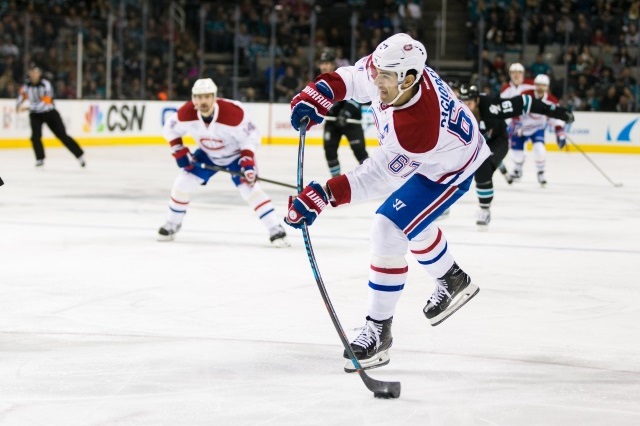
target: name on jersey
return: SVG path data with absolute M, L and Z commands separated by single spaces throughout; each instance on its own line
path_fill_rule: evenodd
M 441 128 L 446 127 L 449 120 L 450 113 L 454 103 L 449 94 L 449 92 L 445 86 L 443 81 L 438 74 L 435 73 L 431 68 L 427 68 L 427 71 L 434 81 L 437 89 L 440 95 L 441 117 L 440 124 Z

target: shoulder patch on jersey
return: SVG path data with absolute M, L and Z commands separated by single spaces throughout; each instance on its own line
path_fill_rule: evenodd
M 237 126 L 241 123 L 244 118 L 244 111 L 241 107 L 234 103 L 228 100 L 219 98 L 216 100 L 219 110 L 218 116 L 216 122 L 220 124 L 231 126 Z
M 428 87 L 427 82 L 423 80 L 421 88 L 422 92 L 420 100 L 410 107 L 393 111 L 394 127 L 398 141 L 402 148 L 412 153 L 424 153 L 430 151 L 437 145 L 440 129 L 440 107 L 437 94 L 433 87 Z
M 198 120 L 197 112 L 192 101 L 188 101 L 182 106 L 181 106 L 177 113 L 178 119 L 181 122 L 193 121 Z

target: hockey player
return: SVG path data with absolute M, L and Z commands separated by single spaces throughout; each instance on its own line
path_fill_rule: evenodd
M 479 93 L 477 86 L 473 85 L 462 85 L 460 88 L 459 99 L 463 100 L 478 120 L 480 129 L 492 153 L 490 157 L 485 160 L 475 173 L 474 177 L 479 204 L 479 208 L 476 223 L 480 230 L 486 230 L 491 218 L 490 206 L 493 199 L 494 191 L 492 178 L 495 171 L 501 164 L 508 151 L 509 146 L 507 130 L 505 119 L 526 114 L 539 114 L 543 117 L 549 116 L 569 122 L 573 122 L 573 114 L 566 109 L 552 104 L 545 103 L 527 94 L 520 95 L 509 99 L 491 99 L 484 94 Z
M 361 124 L 347 122 L 347 120 L 362 120 L 361 105 L 353 100 L 337 101 L 328 112 L 323 135 L 323 142 L 326 158 L 331 176 L 337 176 L 341 174 L 341 168 L 338 156 L 338 148 L 343 135 L 346 137 L 353 152 L 358 162 L 361 164 L 369 157 L 365 147 L 365 141 L 364 132 Z M 319 64 L 321 73 L 330 73 L 336 70 L 335 60 L 335 56 L 332 51 L 327 50 L 321 53 Z
M 166 222 L 158 231 L 158 241 L 171 241 L 180 229 L 193 191 L 202 185 L 206 185 L 209 180 L 216 172 L 198 167 L 199 163 L 225 167 L 230 171 L 243 173 L 243 177 L 232 175 L 231 179 L 238 189 L 242 198 L 251 206 L 262 223 L 268 231 L 271 243 L 277 247 L 285 247 L 289 245 L 286 239 L 286 234 L 280 223 L 281 218 L 276 214 L 270 198 L 261 188 L 257 178 L 257 171 L 254 153 L 260 142 L 260 137 L 256 127 L 246 112 L 242 104 L 236 101 L 216 97 L 217 87 L 211 78 L 196 80 L 192 90 L 192 101 L 188 101 L 166 121 L 163 130 L 164 136 L 170 145 L 178 165 L 182 169 L 174 182 L 169 203 L 169 209 Z M 198 146 L 193 154 L 183 145 L 182 136 L 188 133 L 193 136 Z
M 560 150 L 566 145 L 565 122 L 561 120 L 553 119 L 549 120 L 545 115 L 531 114 L 520 117 L 516 123 L 515 132 L 511 137 L 511 155 L 514 161 L 515 167 L 512 175 L 514 179 L 520 179 L 522 176 L 522 167 L 525 159 L 524 146 L 527 140 L 531 140 L 537 171 L 537 178 L 540 185 L 544 187 L 547 182 L 544 174 L 546 159 L 545 135 L 544 135 L 547 124 L 551 125 L 555 130 L 557 143 Z M 548 76 L 544 74 L 539 74 L 534 81 L 534 89 L 523 93 L 531 95 L 545 103 L 553 105 L 558 105 L 558 100 L 548 92 L 550 81 Z
M 509 83 L 503 84 L 500 90 L 500 97 L 507 99 L 520 95 L 525 91 L 531 90 L 534 88 L 532 79 L 525 79 L 525 67 L 520 63 L 512 63 L 509 68 L 509 73 L 510 79 Z M 509 174 L 505 166 L 501 162 L 499 169 L 505 178 L 508 184 L 513 184 L 513 176 Z M 508 130 L 510 139 L 513 134 L 514 127 L 511 125 L 515 121 L 508 120 L 509 125 Z
M 368 287 L 369 299 L 364 330 L 351 342 L 351 347 L 364 369 L 376 367 L 389 363 L 388 351 L 392 344 L 391 326 L 396 306 L 406 281 L 408 266 L 405 256 L 409 248 L 427 273 L 436 279 L 436 287 L 423 310 L 431 325 L 438 325 L 474 297 L 480 289 L 454 260 L 442 231 L 433 224 L 434 220 L 468 190 L 475 171 L 490 154 L 476 120 L 466 106 L 455 97 L 451 89 L 434 70 L 426 66 L 427 53 L 424 44 L 401 32 L 379 43 L 373 53 L 359 60 L 354 66 L 340 67 L 334 72 L 318 76 L 315 82 L 310 82 L 292 101 L 291 121 L 294 128 L 299 129 L 301 118 L 310 117 L 309 127 L 322 122 L 333 102 L 348 99 L 372 103 L 372 111 L 378 132 L 380 148 L 372 151 L 368 160 L 346 174 L 332 178 L 324 185 L 311 181 L 298 196 L 290 200 L 286 222 L 295 228 L 311 224 L 328 204 L 335 206 L 382 197 L 386 197 L 375 214 L 370 235 L 372 256 L 369 271 Z M 344 371 L 355 371 L 352 363 L 348 361 Z

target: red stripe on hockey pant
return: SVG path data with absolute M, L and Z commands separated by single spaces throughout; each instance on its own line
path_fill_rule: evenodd
M 456 186 L 450 187 L 424 211 L 410 224 L 402 231 L 407 235 L 425 219 L 429 214 L 435 210 L 441 205 L 443 204 L 456 192 L 457 188 Z

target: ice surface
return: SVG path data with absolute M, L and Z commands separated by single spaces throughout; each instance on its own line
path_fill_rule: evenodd
M 449 426 L 484 425 L 639 425 L 640 413 L 640 156 L 589 154 L 622 188 L 614 188 L 580 154 L 548 153 L 547 189 L 536 184 L 533 160 L 528 157 L 522 182 L 509 186 L 498 173 L 490 232 L 482 233 L 475 229 L 476 198 L 473 190 L 455 205 L 449 218 L 439 221 L 455 258 L 481 288 L 478 297 L 442 324 L 432 328 L 421 311 L 435 284 L 409 255 L 409 279 L 394 319 L 394 345 L 389 366 L 369 372 L 373 378 L 402 381 L 402 394 L 399 400 L 375 400 L 357 376 L 343 373 L 342 347 L 318 293 L 299 232 L 290 229 L 291 249 L 270 248 L 267 234 L 222 172 L 195 194 L 182 230 L 173 243 L 155 242 L 156 231 L 165 220 L 167 198 L 177 170 L 166 146 L 87 148 L 87 168 L 82 170 L 66 149 L 48 149 L 45 167 L 37 170 L 29 150 L 0 150 L 0 175 L 6 183 L 0 191 L 0 425 L 24 426 L 147 425 L 420 425 Z M 364 324 L 368 264 L 368 231 L 378 201 L 326 210 L 310 230 L 317 259 L 333 303 L 347 333 Z M 262 146 L 257 164 L 263 177 L 295 184 L 297 151 L 295 146 Z M 306 180 L 328 178 L 321 147 L 309 146 L 306 157 Z M 280 214 L 284 214 L 288 189 L 264 183 Z M 345 171 L 356 163 L 346 146 L 339 151 Z

